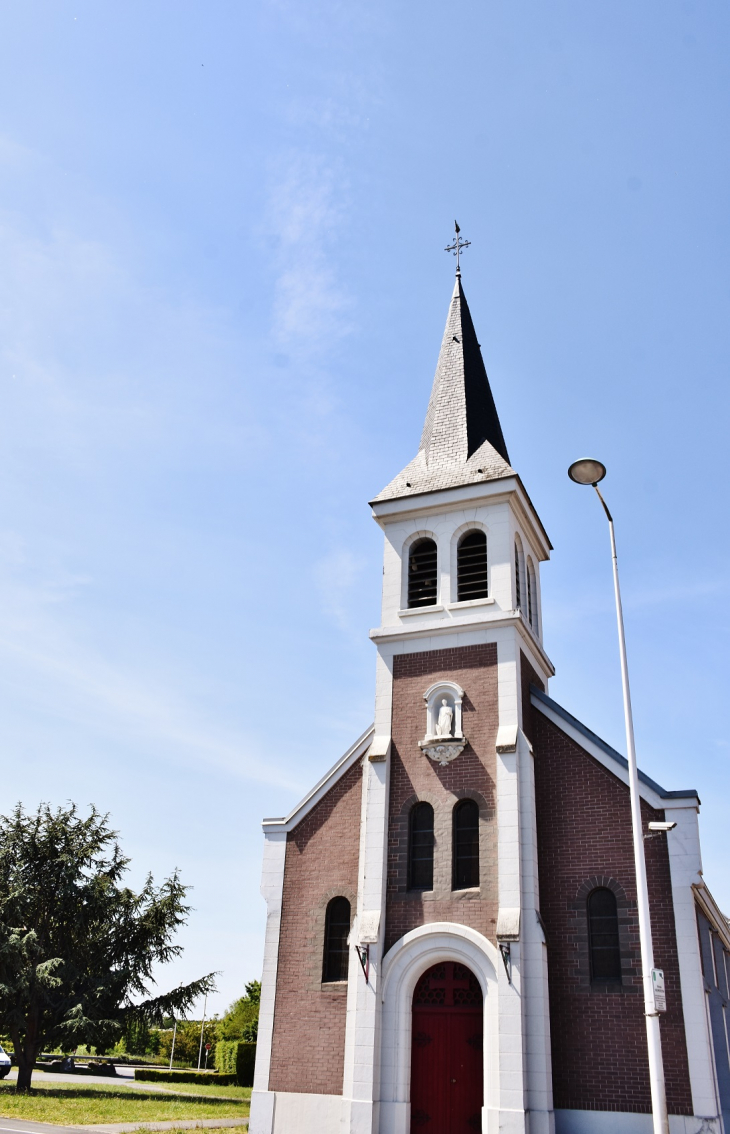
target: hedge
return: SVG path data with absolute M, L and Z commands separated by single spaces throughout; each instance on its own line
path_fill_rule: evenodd
M 236 1074 L 220 1074 L 212 1072 L 165 1070 L 135 1068 L 134 1078 L 138 1081 L 180 1083 L 209 1084 L 214 1083 L 220 1085 L 236 1085 L 238 1081 Z
M 233 1040 L 231 1041 L 217 1041 L 215 1055 L 215 1067 L 221 1075 L 235 1075 L 237 1083 L 242 1086 L 252 1086 L 256 1051 L 256 1043 Z

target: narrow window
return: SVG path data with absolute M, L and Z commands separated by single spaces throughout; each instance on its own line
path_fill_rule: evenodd
M 423 538 L 414 543 L 410 548 L 409 557 L 408 586 L 408 604 L 409 608 L 431 605 L 435 604 L 437 600 L 437 550 L 435 542 L 429 538 Z
M 715 933 L 711 931 L 709 936 L 712 962 L 714 983 L 716 988 L 719 988 L 718 970 L 717 966 L 716 947 L 716 937 Z
M 514 554 L 515 560 L 515 583 L 516 605 L 516 609 L 521 609 L 521 571 L 519 545 L 515 542 Z
M 479 886 L 479 809 L 475 800 L 465 799 L 458 803 L 454 809 L 453 830 L 453 889 L 465 889 Z
M 481 531 L 472 531 L 463 536 L 459 542 L 457 550 L 457 567 L 458 589 L 457 594 L 459 602 L 488 597 L 487 541 L 485 533 Z
M 588 916 L 591 970 L 591 979 L 595 981 L 621 981 L 621 966 L 616 898 L 611 890 L 604 888 L 593 890 L 588 899 Z
M 528 622 L 537 635 L 538 631 L 538 616 L 537 583 L 535 569 L 532 561 L 528 556 L 526 568 L 527 598 L 527 612 Z
M 345 897 L 335 897 L 329 903 L 326 910 L 322 982 L 347 981 L 349 954 L 347 939 L 350 931 L 350 903 Z
M 421 801 L 412 808 L 409 821 L 409 875 L 408 884 L 410 890 L 433 890 L 434 826 L 434 812 L 430 804 Z

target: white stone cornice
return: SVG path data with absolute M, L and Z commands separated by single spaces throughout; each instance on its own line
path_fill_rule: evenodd
M 370 502 L 375 520 L 383 529 L 394 520 L 412 519 L 425 513 L 434 515 L 453 510 L 455 506 L 471 506 L 486 502 L 494 504 L 510 500 L 515 508 L 525 528 L 531 535 L 539 560 L 548 560 L 552 545 L 533 504 L 519 476 L 515 474 L 492 480 L 478 480 L 471 484 L 388 500 Z
M 365 755 L 374 739 L 375 733 L 373 724 L 321 779 L 315 786 L 292 810 L 286 817 L 264 819 L 262 824 L 265 835 L 272 833 L 289 831 L 303 819 L 331 788 L 353 765 L 356 761 Z
M 526 623 L 520 611 L 492 611 L 487 617 L 482 613 L 478 617 L 455 620 L 442 619 L 437 622 L 429 622 L 422 626 L 380 627 L 371 630 L 369 636 L 377 646 L 410 640 L 415 643 L 421 638 L 431 638 L 443 635 L 453 635 L 462 632 L 472 632 L 476 629 L 483 631 L 511 626 L 515 627 L 530 649 L 538 655 L 549 676 L 553 676 L 555 672 L 554 666 L 535 635 Z

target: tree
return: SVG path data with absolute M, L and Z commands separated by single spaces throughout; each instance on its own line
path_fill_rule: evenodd
M 175 1063 L 186 1064 L 197 1068 L 200 1051 L 200 1042 L 202 1021 L 186 1021 L 182 1020 L 178 1022 L 175 1038 L 174 1059 Z M 218 1038 L 218 1021 L 214 1018 L 205 1021 L 203 1032 L 203 1047 L 201 1065 L 205 1064 L 205 1045 L 211 1043 L 211 1049 L 208 1060 L 208 1067 L 213 1066 L 215 1046 Z M 165 1062 L 169 1061 L 171 1053 L 173 1030 L 167 1030 L 160 1034 L 159 1058 Z
M 73 804 L 53 810 L 43 803 L 33 815 L 18 804 L 10 816 L 0 818 L 0 1030 L 11 1035 L 18 1063 L 17 1091 L 29 1091 L 35 1059 L 43 1047 L 70 1049 L 82 1043 L 108 1050 L 132 1024 L 160 1024 L 165 1016 L 184 1014 L 205 992 L 215 990 L 214 973 L 155 997 L 150 996 L 153 966 L 170 961 L 183 950 L 172 942 L 175 933 L 186 921 L 190 908 L 185 902 L 186 891 L 176 871 L 157 888 L 149 874 L 139 894 L 121 884 L 129 863 L 106 816 L 94 809 L 83 819 Z
M 221 1039 L 228 1040 L 240 1039 L 250 1042 L 256 1042 L 257 1038 L 261 985 L 259 981 L 252 981 L 245 985 L 246 995 L 233 1003 L 222 1018 L 219 1027 L 219 1034 Z

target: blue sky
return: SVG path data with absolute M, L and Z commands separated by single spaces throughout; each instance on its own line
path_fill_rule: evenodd
M 70 799 L 109 810 L 134 861 L 133 880 L 180 866 L 195 908 L 167 982 L 221 969 L 219 1011 L 260 971 L 265 910 L 258 894 L 262 816 L 283 814 L 371 721 L 375 654 L 366 632 L 378 622 L 381 540 L 366 503 L 415 454 L 452 286 L 453 263 L 443 251 L 456 216 L 472 245 L 464 256 L 464 281 L 510 451 L 556 548 L 542 573 L 545 645 L 558 670 L 550 692 L 599 734 L 624 749 L 607 530 L 595 500 L 569 483 L 564 470 L 577 455 L 596 454 L 610 467 L 605 490 L 617 519 L 640 764 L 666 787 L 700 790 L 706 881 L 730 911 L 725 849 L 730 750 L 726 723 L 729 589 L 726 466 L 730 345 L 728 79 L 730 11 L 720 0 L 660 3 L 510 0 L 351 4 L 332 0 L 89 2 L 7 0 L 0 11 L 0 664 L 2 806 Z

